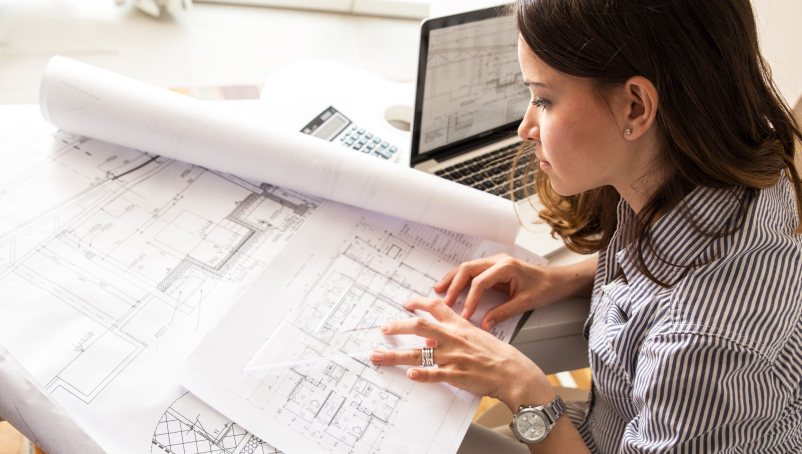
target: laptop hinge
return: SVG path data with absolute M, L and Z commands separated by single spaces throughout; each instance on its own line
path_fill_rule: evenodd
M 413 167 L 418 163 L 433 159 L 438 163 L 486 146 L 517 135 L 517 130 L 508 130 L 506 131 L 497 131 L 486 135 L 473 138 L 467 142 L 445 148 L 433 154 L 425 154 L 412 157 L 410 162 Z

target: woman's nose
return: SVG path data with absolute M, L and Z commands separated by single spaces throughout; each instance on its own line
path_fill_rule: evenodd
M 539 123 L 534 119 L 534 115 L 530 107 L 527 111 L 518 129 L 518 134 L 524 141 L 533 142 L 540 140 L 539 133 Z

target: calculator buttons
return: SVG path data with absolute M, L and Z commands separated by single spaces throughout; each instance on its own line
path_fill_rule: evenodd
M 354 124 L 343 133 L 339 138 L 343 145 L 349 148 L 363 152 L 368 154 L 386 159 L 392 158 L 395 151 L 397 151 L 397 147 L 391 146 L 388 141 L 385 141 L 380 137 Z

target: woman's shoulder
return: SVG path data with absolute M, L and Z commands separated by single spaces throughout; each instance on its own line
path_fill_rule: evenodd
M 769 356 L 778 354 L 802 322 L 802 235 L 793 232 L 799 223 L 793 193 L 787 179 L 783 178 L 772 188 L 756 191 L 745 204 L 746 214 L 741 228 L 731 235 L 711 240 L 706 252 L 715 259 L 704 265 L 689 270 L 671 292 L 672 332 L 697 332 L 705 335 L 723 337 Z

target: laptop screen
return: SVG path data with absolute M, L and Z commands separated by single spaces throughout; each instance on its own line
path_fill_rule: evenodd
M 518 35 L 511 15 L 499 16 L 499 9 L 490 9 L 425 21 L 422 27 L 421 50 L 413 138 L 413 159 L 418 155 L 418 161 L 485 136 L 494 131 L 515 128 L 524 116 L 530 96 L 528 89 L 524 86 L 517 55 Z

